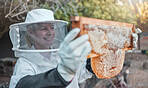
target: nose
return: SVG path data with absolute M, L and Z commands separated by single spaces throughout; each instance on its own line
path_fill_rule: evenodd
M 51 30 L 48 30 L 46 34 L 47 36 L 51 36 L 52 34 Z

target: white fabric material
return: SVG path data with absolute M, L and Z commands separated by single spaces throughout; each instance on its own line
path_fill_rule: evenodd
M 143 32 L 138 28 L 136 28 L 135 31 L 136 32 L 132 34 L 133 40 L 133 49 L 136 49 L 137 48 L 138 36 L 137 34 Z
M 136 28 L 135 31 L 136 35 L 137 34 L 142 32 L 140 28 Z
M 65 80 L 68 81 L 72 80 L 72 79 L 74 76 L 77 70 L 82 64 L 84 60 L 85 59 L 86 59 L 91 50 L 91 46 L 88 40 L 89 39 L 88 35 L 83 35 L 77 38 L 76 38 L 80 31 L 81 30 L 77 28 L 75 29 L 74 29 L 68 33 L 68 34 L 65 38 L 63 42 L 61 43 L 58 53 L 61 59 L 61 61 L 59 65 L 58 66 L 58 71 Z
M 26 22 L 38 22 L 45 21 L 54 20 L 53 12 L 51 10 L 43 9 L 36 9 L 34 10 L 33 10 L 29 12 L 28 13 L 26 17 L 25 23 Z
M 12 28 L 9 32 L 10 38 L 13 45 L 13 48 L 11 49 L 16 49 L 20 47 L 20 43 L 19 45 L 20 40 L 19 29 L 17 25 L 15 28 L 13 26 Z
M 56 53 L 51 53 L 51 58 L 49 59 L 42 56 L 38 53 L 39 54 L 35 53 L 26 54 L 28 53 L 22 53 L 21 55 L 22 57 L 18 59 L 16 64 L 15 67 L 13 75 L 12 75 L 9 88 L 15 88 L 16 85 L 19 80 L 23 77 L 27 75 L 34 75 L 42 73 L 57 67 L 57 66 L 61 60 Z M 91 73 L 85 68 L 86 62 L 85 60 L 84 62 L 77 72 L 72 81 L 66 88 L 79 88 L 79 87 L 78 83 L 82 82 L 88 78 L 91 78 L 92 74 L 93 73 Z M 34 59 L 36 60 L 31 60 Z
M 60 22 L 68 24 L 68 22 L 61 20 L 56 20 L 54 19 L 54 15 L 52 11 L 51 10 L 43 9 L 35 9 L 33 10 L 29 12 L 28 12 L 26 17 L 25 22 L 13 24 L 12 25 L 11 24 L 9 28 L 11 29 L 16 26 L 20 25 L 24 25 L 24 29 L 22 30 L 26 31 L 26 27 L 25 29 L 26 25 L 28 25 L 33 23 L 48 22 L 57 23 L 55 22 L 59 23 L 60 23 Z

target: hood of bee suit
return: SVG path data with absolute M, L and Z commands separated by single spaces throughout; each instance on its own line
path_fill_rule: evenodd
M 53 52 L 59 51 L 58 50 L 60 44 L 64 39 L 67 32 L 67 26 L 68 22 L 61 20 L 56 20 L 54 19 L 54 15 L 52 11 L 51 10 L 43 9 L 36 9 L 27 13 L 26 19 L 25 22 L 13 24 L 9 26 L 10 30 L 9 33 L 11 41 L 13 45 L 12 51 L 13 49 L 15 52 L 15 56 L 18 57 L 22 53 L 26 53 L 30 52 L 34 53 Z M 31 47 L 35 47 L 34 49 Z

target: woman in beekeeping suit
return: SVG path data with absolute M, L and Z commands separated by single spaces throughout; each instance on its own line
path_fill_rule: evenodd
M 43 9 L 36 9 L 29 12 L 28 13 L 25 22 L 21 23 L 14 24 L 10 26 L 10 36 L 13 46 L 13 48 L 12 48 L 15 52 L 15 56 L 19 58 L 15 66 L 13 74 L 11 78 L 10 84 L 10 88 L 53 88 L 51 87 L 58 88 L 79 88 L 78 84 L 91 77 L 92 73 L 85 68 L 87 67 L 88 69 L 90 65 L 86 66 L 87 61 L 86 60 L 87 55 L 88 55 L 91 50 L 91 48 L 90 44 L 88 40 L 89 39 L 88 35 L 84 35 L 78 38 L 76 38 L 81 29 L 76 28 L 71 31 L 66 35 L 67 22 L 60 20 L 54 20 L 53 12 L 49 10 Z
M 92 72 L 89 59 L 86 59 L 88 54 L 91 50 L 91 47 L 89 42 L 89 38 L 87 34 L 76 38 L 80 31 L 81 30 L 77 28 L 70 31 L 66 36 L 67 30 L 67 22 L 60 20 L 54 20 L 53 12 L 49 10 L 43 9 L 36 9 L 29 12 L 28 13 L 25 22 L 21 23 L 14 24 L 10 26 L 10 36 L 13 46 L 13 48 L 12 48 L 15 52 L 15 56 L 19 58 L 15 66 L 13 74 L 11 78 L 10 84 L 10 88 L 66 88 L 79 88 L 78 84 L 84 82 L 86 79 L 91 78 L 93 72 Z M 136 46 L 137 40 L 137 34 L 135 34 L 134 37 L 133 45 Z

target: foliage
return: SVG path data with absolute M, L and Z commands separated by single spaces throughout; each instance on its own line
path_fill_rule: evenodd
M 131 3 L 130 4 L 132 7 L 133 12 L 135 12 L 137 18 L 136 23 L 136 27 L 140 28 L 140 30 L 141 28 L 143 32 L 146 31 L 148 31 L 148 0 L 131 0 Z M 129 3 L 129 0 L 120 0 L 125 3 Z
M 91 17 L 96 18 L 107 20 L 111 20 L 116 21 L 130 23 L 135 23 L 136 21 L 136 15 L 134 15 L 134 12 L 133 14 L 132 9 L 130 5 L 126 3 L 118 2 L 115 0 L 84 0 L 78 3 L 80 6 L 80 12 L 83 13 L 83 16 Z
M 140 5 L 139 0 L 131 0 L 131 2 L 128 1 L 130 0 L 54 0 L 45 0 L 45 2 L 40 5 L 43 8 L 45 8 L 53 10 L 55 13 L 55 18 L 58 19 L 65 20 L 69 22 L 70 22 L 70 17 L 78 15 L 79 16 L 83 16 L 92 18 L 96 18 L 106 20 L 118 21 L 120 22 L 133 23 L 138 27 L 144 30 L 148 29 L 147 28 L 147 26 L 146 26 L 148 22 L 147 21 L 148 18 L 147 17 L 148 12 L 147 10 L 148 0 L 143 0 L 143 1 Z
M 148 1 L 144 1 L 142 2 L 138 2 L 140 3 L 133 4 L 135 9 L 136 14 L 138 19 L 137 22 L 137 27 L 141 28 L 143 31 L 148 31 Z
M 28 11 L 37 7 L 37 3 L 36 0 L 29 0 L 31 1 L 27 0 L 0 0 L 0 39 L 4 34 L 5 33 L 9 30 L 9 26 L 14 23 L 19 22 L 20 22 L 24 21 L 26 14 Z
M 37 8 L 44 8 L 49 9 L 53 11 L 56 19 L 68 21 L 70 24 L 70 17 L 73 16 L 83 16 L 88 17 L 101 19 L 108 20 L 123 22 L 130 23 L 135 23 L 137 26 L 138 27 L 145 29 L 147 28 L 148 20 L 148 0 L 143 0 L 142 4 L 139 3 L 138 0 L 131 0 L 132 2 L 133 3 L 129 3 L 129 0 L 0 0 L 0 21 L 1 19 L 0 26 L 0 39 L 4 33 L 8 31 L 8 28 L 10 24 L 18 22 L 21 22 L 25 20 L 26 13 L 31 10 Z
M 122 5 L 121 5 L 115 0 L 54 0 L 46 0 L 43 4 L 39 5 L 43 8 L 45 8 L 53 10 L 55 13 L 55 17 L 56 19 L 60 19 L 65 20 L 69 22 L 70 15 L 71 16 L 77 16 L 75 15 L 89 17 L 93 18 L 97 18 L 107 20 L 119 21 L 120 22 L 135 23 L 136 21 L 136 17 L 135 13 L 132 12 L 132 9 L 130 5 L 126 3 L 125 3 Z
M 79 15 L 78 10 L 77 11 L 78 7 L 77 2 L 74 0 L 47 0 L 43 3 L 39 5 L 41 6 L 39 7 L 49 9 L 53 11 L 55 16 L 55 19 L 64 20 L 70 22 L 70 18 L 71 16 L 75 16 Z

